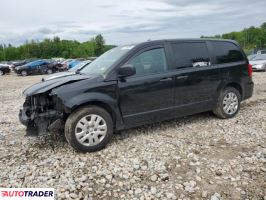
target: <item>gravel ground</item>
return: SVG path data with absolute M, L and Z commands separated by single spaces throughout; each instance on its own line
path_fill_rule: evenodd
M 254 73 L 255 91 L 252 98 L 242 103 L 242 107 L 237 117 L 227 120 L 218 119 L 208 112 L 126 131 L 116 135 L 110 144 L 102 151 L 85 154 L 74 152 L 59 133 L 40 138 L 31 138 L 25 137 L 25 127 L 19 123 L 17 115 L 20 107 L 24 103 L 24 98 L 21 93 L 23 89 L 40 80 L 42 76 L 18 77 L 12 74 L 0 77 L 0 183 L 0 187 L 51 187 L 55 188 L 57 199 L 181 199 L 205 199 L 218 200 L 235 199 L 266 200 L 266 73 Z

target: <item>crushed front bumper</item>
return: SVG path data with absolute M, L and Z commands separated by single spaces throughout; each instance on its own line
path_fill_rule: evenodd
M 48 132 L 54 129 L 58 129 L 62 128 L 63 124 L 62 115 L 55 110 L 50 110 L 46 112 L 40 113 L 35 113 L 35 112 L 30 115 L 28 113 L 28 109 L 29 108 L 25 107 L 19 111 L 19 119 L 21 123 L 27 127 L 26 132 L 26 136 L 37 136 L 44 135 L 48 134 Z

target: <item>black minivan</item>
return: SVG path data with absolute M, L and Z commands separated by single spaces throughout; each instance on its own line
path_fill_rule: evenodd
M 65 136 L 70 145 L 77 150 L 85 152 L 95 151 L 104 148 L 111 139 L 114 132 L 142 125 L 207 111 L 211 111 L 220 118 L 232 118 L 238 113 L 241 101 L 251 97 L 253 92 L 252 69 L 244 53 L 235 41 L 227 40 L 201 39 L 181 39 L 177 40 L 166 40 L 150 41 L 134 45 L 121 46 L 111 49 L 95 60 L 89 66 L 70 76 L 40 82 L 30 87 L 24 91 L 26 100 L 19 115 L 21 122 L 27 126 L 27 135 L 43 135 L 58 126 L 64 126 Z

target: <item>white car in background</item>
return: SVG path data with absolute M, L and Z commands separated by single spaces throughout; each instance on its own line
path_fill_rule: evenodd
M 255 71 L 265 71 L 266 73 L 266 54 L 256 54 L 249 58 L 249 62 L 252 66 L 252 69 Z
M 256 53 L 259 54 L 266 54 L 266 50 L 260 50 Z

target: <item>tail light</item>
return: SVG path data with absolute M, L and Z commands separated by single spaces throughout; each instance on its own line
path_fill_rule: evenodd
M 252 71 L 252 65 L 250 64 L 248 64 L 248 74 L 251 79 L 252 77 L 252 73 L 253 69 Z

